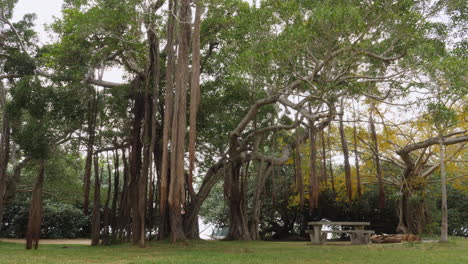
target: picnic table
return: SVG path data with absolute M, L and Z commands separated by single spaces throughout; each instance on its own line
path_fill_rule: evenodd
M 313 227 L 307 231 L 313 244 L 324 244 L 327 238 L 327 233 L 346 233 L 350 235 L 351 240 L 351 244 L 357 245 L 368 244 L 369 242 L 370 235 L 375 232 L 372 230 L 364 230 L 366 226 L 370 226 L 370 222 L 333 222 L 320 221 L 316 222 L 308 222 L 308 225 Z M 353 230 L 322 230 L 323 225 L 346 226 L 353 227 Z

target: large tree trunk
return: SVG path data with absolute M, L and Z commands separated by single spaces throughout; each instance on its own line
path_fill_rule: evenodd
M 33 244 L 34 242 L 34 248 L 37 249 L 39 241 L 41 229 L 42 215 L 42 200 L 43 186 L 45 170 L 45 161 L 41 160 L 39 163 L 39 173 L 34 186 L 32 194 L 31 205 L 29 212 L 28 223 L 26 237 L 26 249 L 32 249 Z
M 194 195 L 193 184 L 193 171 L 195 167 L 195 154 L 196 132 L 196 121 L 200 98 L 200 33 L 201 17 L 203 10 L 202 6 L 198 1 L 197 3 L 194 25 L 194 30 L 192 38 L 192 65 L 191 82 L 190 105 L 190 123 L 189 146 L 189 175 L 187 184 L 189 191 L 192 197 Z
M 159 136 L 157 133 L 157 118 L 159 98 L 160 82 L 160 76 L 161 70 L 160 59 L 159 40 L 156 35 L 152 30 L 149 36 L 150 42 L 150 57 L 152 60 L 152 64 L 151 77 L 153 88 L 152 98 L 151 131 L 151 139 L 149 153 L 149 164 L 148 164 L 150 172 L 149 186 L 148 209 L 149 222 L 148 225 L 149 233 L 149 237 L 151 237 L 154 225 L 155 215 L 155 176 L 153 175 L 157 174 L 157 168 L 153 174 L 153 162 L 156 166 L 154 167 L 158 168 L 158 162 L 154 162 L 160 156 L 156 154 L 157 152 L 157 139 Z
M 241 163 L 238 161 L 231 161 L 227 166 L 225 173 L 224 184 L 224 188 L 225 196 L 228 200 L 230 210 L 229 213 L 230 225 L 229 232 L 225 240 L 251 240 L 251 238 L 248 227 L 247 218 L 247 213 L 243 205 L 246 197 L 241 191 L 240 184 L 240 177 Z
M 441 185 L 442 192 L 441 203 L 441 208 L 442 214 L 441 229 L 440 242 L 448 242 L 448 220 L 447 197 L 446 182 L 445 159 L 445 147 L 443 144 L 443 137 L 441 134 L 440 139 L 440 144 L 439 142 L 440 151 L 440 163 Z
M 167 237 L 169 233 L 169 229 L 168 197 L 170 181 L 169 175 L 170 161 L 169 159 L 170 155 L 168 145 L 170 139 L 172 123 L 173 108 L 174 78 L 173 74 L 175 66 L 174 42 L 175 34 L 175 20 L 173 16 L 169 16 L 167 34 L 168 36 L 166 48 L 167 58 L 166 74 L 165 79 L 166 84 L 165 93 L 165 101 L 163 127 L 163 141 L 162 145 L 163 149 L 162 154 L 161 168 L 160 188 L 159 195 L 160 195 L 159 218 L 158 238 L 163 239 Z M 177 1 L 173 0 L 169 0 L 169 10 L 177 10 Z
M 100 205 L 100 187 L 99 162 L 99 158 L 97 154 L 94 157 L 94 169 L 95 173 L 94 178 L 95 178 L 94 187 L 94 194 L 93 207 L 91 221 L 91 244 L 92 246 L 99 245 L 100 233 L 101 226 Z
M 171 234 L 171 242 L 187 239 L 184 232 L 182 214 L 184 209 L 183 206 L 185 199 L 185 174 L 184 165 L 185 143 L 186 121 L 186 93 L 188 84 L 189 70 L 188 66 L 189 60 L 190 34 L 190 15 L 191 11 L 190 6 L 190 0 L 182 0 L 179 17 L 180 21 L 178 58 L 175 75 L 176 82 L 173 118 L 171 147 L 172 147 L 170 166 L 171 179 L 169 191 L 169 207 Z
M 417 235 L 422 233 L 425 227 L 429 221 L 429 217 L 425 200 L 421 198 L 421 190 L 414 189 L 410 190 L 409 188 L 405 187 L 403 191 L 401 199 L 398 204 L 399 222 L 396 230 L 398 233 L 411 234 Z M 420 197 L 414 197 L 414 195 L 420 196 Z
M 345 179 L 347 193 L 349 202 L 352 202 L 352 188 L 351 175 L 351 171 L 349 159 L 349 151 L 345 133 L 344 129 L 343 118 L 343 113 L 338 116 L 340 117 L 339 122 L 339 129 L 341 142 L 343 153 L 344 159 Z

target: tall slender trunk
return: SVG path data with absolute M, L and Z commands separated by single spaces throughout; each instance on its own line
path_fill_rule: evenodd
M 91 244 L 92 246 L 99 245 L 101 221 L 100 210 L 100 187 L 99 162 L 99 158 L 97 154 L 95 154 L 94 159 L 94 170 L 95 174 L 94 176 L 95 180 L 94 185 L 94 194 L 93 207 L 91 221 Z
M 118 219 L 117 210 L 118 206 L 119 190 L 119 177 L 120 179 L 119 170 L 120 172 L 119 163 L 119 155 L 117 150 L 113 152 L 114 160 L 114 188 L 112 200 L 111 213 L 111 219 L 112 237 L 114 241 L 117 237 L 118 228 Z M 119 205 L 122 206 L 122 204 Z
M 322 128 L 320 132 L 321 138 L 322 154 L 321 152 L 322 158 L 322 167 L 321 165 L 322 173 L 322 181 L 323 181 L 326 188 L 328 188 L 327 169 L 326 147 L 325 136 L 325 128 Z
M 378 207 L 380 208 L 384 208 L 385 206 L 385 195 L 383 179 L 382 171 L 380 162 L 379 151 L 378 140 L 374 121 L 373 114 L 375 106 L 376 105 L 372 104 L 371 105 L 369 120 L 369 124 L 374 151 L 374 160 L 376 168 L 377 175 L 379 188 L 379 196 Z
M 149 153 L 149 164 L 148 164 L 150 172 L 149 177 L 150 177 L 149 182 L 148 213 L 149 219 L 148 227 L 150 237 L 154 224 L 154 208 L 155 202 L 154 198 L 155 184 L 155 175 L 157 171 L 156 169 L 154 174 L 153 171 L 153 163 L 155 163 L 157 168 L 157 162 L 153 162 L 156 158 L 157 131 L 157 119 L 160 83 L 160 76 L 161 72 L 159 42 L 159 40 L 153 31 L 150 35 L 150 57 L 153 61 L 153 65 L 151 73 L 151 78 L 153 87 L 152 96 L 151 133 L 151 137 Z
M 88 132 L 87 151 L 85 167 L 84 184 L 84 198 L 83 211 L 84 215 L 88 215 L 89 211 L 89 200 L 91 184 L 91 175 L 93 154 L 93 150 L 95 138 L 95 132 L 97 117 L 97 107 L 98 109 L 97 95 L 93 93 L 93 97 L 89 103 L 88 118 Z
M 0 229 L 2 224 L 4 209 L 6 201 L 7 177 L 7 168 L 9 163 L 10 155 L 10 132 L 9 123 L 7 118 L 6 107 L 6 92 L 3 85 L 3 81 L 0 81 L 0 104 L 2 111 L 2 125 L 0 133 L 0 195 Z
M 104 208 L 103 217 L 103 224 L 104 230 L 103 235 L 102 244 L 107 245 L 111 244 L 110 243 L 110 214 L 111 214 L 109 206 L 112 192 L 111 172 L 111 168 L 109 158 L 107 154 L 107 169 L 108 187 L 106 199 Z
M 168 196 L 170 181 L 169 177 L 170 173 L 169 168 L 170 167 L 168 143 L 169 143 L 171 133 L 173 109 L 174 77 L 173 75 L 175 66 L 174 42 L 175 34 L 175 20 L 173 16 L 169 16 L 167 33 L 168 37 L 166 48 L 167 58 L 167 63 L 165 81 L 166 81 L 165 96 L 164 118 L 163 129 L 163 148 L 161 166 L 160 191 L 160 200 L 159 213 L 160 219 L 159 224 L 158 235 L 159 239 L 163 239 L 167 237 L 169 231 L 167 203 L 168 203 Z M 169 0 L 169 10 L 177 10 L 177 0 Z
M 250 234 L 252 240 L 260 240 L 259 229 L 260 225 L 261 195 L 264 189 L 266 180 L 271 173 L 273 168 L 270 164 L 267 164 L 263 161 L 261 161 L 256 181 L 256 187 L 254 193 L 253 203 L 252 208 L 252 215 L 250 225 Z
M 310 149 L 309 162 L 310 169 L 309 178 L 309 212 L 313 212 L 314 209 L 318 208 L 319 192 L 319 183 L 316 166 L 317 162 L 317 157 L 316 134 L 316 128 L 314 122 L 310 120 L 309 125 L 309 145 Z
M 327 143 L 328 147 L 329 159 L 329 168 L 331 181 L 332 191 L 335 195 L 336 192 L 335 187 L 334 175 L 333 168 L 332 160 L 331 137 L 331 123 L 330 123 L 328 131 Z
M 131 224 L 132 230 L 132 243 L 136 245 L 140 244 L 140 243 L 142 233 L 141 231 L 144 226 L 142 226 L 142 218 L 145 216 L 141 214 L 141 201 L 143 194 L 146 198 L 146 181 L 144 185 L 140 182 L 140 178 L 145 176 L 142 176 L 142 141 L 141 137 L 142 121 L 144 114 L 144 96 L 140 93 L 136 93 L 133 111 L 133 116 L 131 136 L 131 142 L 130 171 L 129 194 L 131 211 L 132 225 Z M 143 207 L 144 212 L 145 207 Z
M 195 167 L 195 155 L 196 133 L 196 122 L 199 105 L 200 97 L 200 33 L 201 17 L 203 10 L 202 6 L 198 1 L 195 14 L 194 29 L 192 39 L 192 65 L 191 82 L 190 105 L 190 119 L 189 150 L 189 175 L 187 184 L 189 191 L 192 196 L 194 195 L 193 184 L 193 171 Z
M 125 241 L 128 236 L 130 232 L 130 220 L 129 189 L 129 167 L 125 149 L 122 149 L 123 173 L 123 183 L 121 195 L 118 222 L 118 226 L 119 230 L 118 239 L 121 241 Z
M 440 137 L 440 145 L 439 143 L 440 151 L 440 162 L 441 184 L 441 189 L 442 193 L 441 202 L 441 208 L 442 214 L 441 229 L 440 242 L 448 242 L 448 218 L 447 197 L 446 182 L 445 159 L 445 147 L 443 144 L 443 137 L 441 132 Z
M 169 189 L 169 206 L 171 233 L 171 240 L 173 242 L 186 239 L 183 227 L 182 211 L 184 210 L 183 205 L 185 201 L 185 192 L 184 188 L 185 184 L 184 156 L 185 152 L 186 113 L 186 95 L 188 83 L 189 71 L 188 65 L 189 61 L 190 33 L 191 33 L 190 24 L 190 0 L 182 0 L 179 17 L 180 21 L 178 57 L 175 75 L 175 94 L 172 131 L 172 144 L 173 148 L 171 154 L 170 168 L 171 178 Z
M 302 160 L 300 147 L 301 145 L 299 131 L 297 130 L 295 134 L 296 138 L 296 147 L 294 153 L 294 164 L 295 168 L 296 184 L 299 194 L 299 204 L 302 211 L 304 204 L 305 197 L 304 192 L 304 181 L 302 171 Z
M 352 202 L 352 189 L 351 174 L 351 170 L 349 160 L 349 154 L 348 145 L 344 129 L 343 118 L 343 113 L 338 116 L 340 117 L 339 122 L 339 129 L 341 142 L 343 153 L 344 159 L 345 179 L 347 193 L 349 202 Z
M 34 248 L 37 249 L 39 241 L 41 229 L 42 215 L 42 200 L 43 186 L 45 171 L 45 161 L 40 159 L 39 164 L 39 173 L 34 186 L 32 194 L 31 205 L 29 212 L 28 223 L 26 237 L 26 249 L 32 249 L 33 244 L 34 242 Z
M 357 194 L 360 199 L 362 196 L 362 191 L 360 175 L 359 156 L 358 152 L 357 133 L 356 125 L 354 122 L 353 128 L 354 142 L 354 146 L 355 164 L 356 169 L 357 187 Z

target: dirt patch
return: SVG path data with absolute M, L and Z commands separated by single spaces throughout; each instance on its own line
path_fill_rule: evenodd
M 41 244 L 46 244 L 65 245 L 91 245 L 91 240 L 89 239 L 42 239 L 38 242 Z M 25 243 L 25 239 L 16 239 L 0 238 L 1 243 L 2 242 L 21 243 Z

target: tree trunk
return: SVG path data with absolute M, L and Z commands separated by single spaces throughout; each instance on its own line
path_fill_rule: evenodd
M 170 165 L 168 144 L 170 140 L 171 130 L 172 125 L 173 105 L 174 79 L 173 75 L 175 64 L 174 46 L 175 28 L 175 21 L 173 16 L 169 16 L 167 33 L 168 37 L 166 48 L 167 58 L 166 74 L 165 79 L 166 83 L 163 131 L 163 148 L 161 166 L 160 191 L 159 221 L 158 238 L 163 239 L 167 237 L 169 233 L 169 226 L 168 221 L 169 216 L 167 208 L 169 187 L 170 183 L 169 177 L 170 173 L 169 169 Z M 177 1 L 173 0 L 169 0 L 169 10 L 177 10 Z
M 317 157 L 316 134 L 316 130 L 314 122 L 310 120 L 309 125 L 309 145 L 310 149 L 309 162 L 310 169 L 309 178 L 309 212 L 311 213 L 318 208 L 319 190 L 319 184 L 316 165 L 317 163 Z
M 135 96 L 135 100 L 133 112 L 133 118 L 131 136 L 131 144 L 130 169 L 129 195 L 130 201 L 132 225 L 131 224 L 132 242 L 135 245 L 139 245 L 142 233 L 141 230 L 144 226 L 142 228 L 142 220 L 141 209 L 140 204 L 141 194 L 146 196 L 146 192 L 141 187 L 140 181 L 142 170 L 142 144 L 141 133 L 142 121 L 144 114 L 144 99 L 142 93 L 137 93 Z M 137 88 L 140 85 L 136 84 Z
M 6 107 L 6 92 L 3 85 L 3 81 L 0 81 L 0 104 L 2 108 L 2 125 L 0 137 L 0 229 L 2 224 L 4 209 L 6 202 L 7 176 L 7 168 L 9 163 L 10 155 L 10 132 L 9 123 L 7 118 Z
M 257 176 L 256 183 L 256 187 L 254 193 L 253 203 L 252 208 L 252 216 L 250 224 L 250 234 L 252 240 L 260 240 L 260 233 L 259 235 L 260 220 L 261 200 L 260 198 L 264 188 L 266 180 L 271 172 L 273 168 L 270 164 L 263 164 L 266 162 L 262 161 L 260 163 L 259 172 Z
M 28 223 L 26 237 L 26 249 L 32 249 L 33 244 L 34 242 L 34 248 L 37 249 L 39 241 L 41 229 L 42 215 L 42 200 L 43 186 L 45 170 L 45 161 L 41 160 L 39 163 L 39 173 L 34 186 L 32 196 L 31 202 L 31 206 L 29 212 Z
M 327 141 L 329 157 L 329 168 L 331 181 L 332 191 L 335 195 L 335 192 L 336 194 L 335 187 L 334 177 L 332 160 L 331 137 L 331 123 L 330 123 L 328 131 L 328 136 Z
M 203 10 L 203 8 L 199 1 L 197 2 L 194 25 L 194 30 L 192 38 L 192 65 L 191 82 L 190 105 L 190 122 L 189 145 L 189 175 L 187 184 L 189 191 L 192 196 L 194 195 L 193 184 L 193 171 L 195 167 L 195 154 L 196 132 L 196 122 L 200 98 L 200 33 L 201 17 Z
M 103 235 L 102 244 L 107 245 L 111 244 L 110 243 L 110 210 L 109 205 L 112 191 L 111 172 L 110 163 L 108 155 L 107 154 L 107 159 L 108 185 L 108 189 L 104 208 L 103 217 L 103 224 L 104 230 Z
M 118 226 L 119 230 L 118 239 L 121 241 L 126 241 L 128 236 L 130 232 L 130 218 L 129 189 L 129 167 L 125 152 L 125 149 L 122 149 L 123 173 L 123 184 L 122 188 L 120 204 L 118 222 Z
M 210 168 L 207 172 L 205 176 L 198 192 L 192 199 L 189 205 L 187 206 L 184 220 L 185 232 L 187 238 L 192 239 L 199 239 L 199 235 L 198 222 L 199 211 L 203 203 L 208 196 L 211 190 L 217 182 L 219 182 L 224 174 L 223 175 L 224 164 L 225 166 L 224 160 L 220 160 L 219 162 Z
M 356 170 L 357 188 L 357 193 L 359 200 L 362 196 L 362 191 L 360 175 L 359 158 L 358 149 L 356 124 L 354 122 L 353 128 L 354 142 L 354 146 L 355 164 Z
M 440 162 L 441 184 L 442 194 L 441 201 L 441 208 L 442 214 L 441 229 L 440 242 L 448 242 L 448 220 L 447 197 L 446 182 L 445 159 L 445 147 L 443 144 L 443 138 L 441 134 L 440 139 Z
M 345 179 L 347 193 L 349 202 L 352 202 L 352 189 L 351 174 L 351 170 L 349 160 L 349 153 L 348 146 L 344 129 L 343 118 L 343 113 L 338 116 L 340 117 L 339 122 L 339 129 L 341 142 L 343 153 L 344 159 Z
M 299 204 L 302 211 L 304 204 L 305 197 L 304 192 L 304 181 L 302 171 L 302 160 L 300 147 L 301 145 L 299 133 L 298 129 L 295 134 L 296 138 L 296 146 L 294 154 L 294 164 L 296 180 L 296 184 L 299 194 Z
M 92 246 L 99 245 L 101 221 L 100 210 L 100 189 L 99 160 L 98 155 L 94 155 L 94 169 L 95 173 L 94 178 L 95 178 L 94 189 L 94 195 L 92 215 L 91 222 L 91 244 Z
M 185 174 L 184 165 L 185 143 L 186 121 L 186 93 L 188 84 L 189 70 L 188 66 L 189 60 L 190 35 L 191 31 L 190 26 L 190 0 L 182 0 L 179 17 L 180 17 L 179 43 L 178 58 L 175 75 L 176 82 L 172 130 L 172 143 L 173 149 L 171 153 L 170 170 L 171 176 L 171 180 L 169 188 L 169 207 L 171 234 L 171 241 L 173 242 L 187 239 L 184 232 L 182 213 L 183 215 L 183 204 L 185 200 Z
M 380 208 L 384 208 L 385 206 L 385 193 L 384 188 L 382 171 L 381 169 L 379 153 L 378 140 L 375 127 L 373 116 L 373 112 L 375 107 L 372 103 L 371 108 L 369 120 L 369 124 L 371 133 L 371 137 L 373 142 L 374 152 L 374 159 L 376 167 L 378 181 L 379 189 L 379 198 L 378 207 Z
M 243 206 L 245 197 L 241 191 L 239 187 L 240 183 L 240 175 L 241 163 L 238 161 L 231 161 L 227 167 L 225 173 L 224 191 L 228 201 L 230 209 L 229 213 L 230 225 L 229 232 L 225 240 L 251 240 L 251 238 L 248 227 L 247 222 L 247 213 Z
M 114 159 L 114 190 L 112 199 L 111 214 L 112 239 L 114 240 L 117 238 L 118 228 L 119 228 L 118 223 L 118 219 L 117 210 L 118 206 L 119 188 L 119 177 L 120 179 L 119 170 L 120 170 L 119 165 L 119 155 L 117 149 L 114 153 L 113 151 Z M 122 206 L 122 204 L 119 205 Z
M 321 165 L 322 173 L 322 181 L 324 182 L 325 188 L 328 188 L 327 169 L 327 164 L 326 160 L 327 160 L 326 156 L 326 152 L 325 133 L 325 128 L 322 128 L 320 133 L 321 137 L 322 155 L 322 167 Z
M 91 182 L 91 175 L 93 154 L 93 150 L 95 138 L 95 132 L 97 117 L 97 96 L 94 94 L 89 104 L 88 119 L 88 132 L 87 153 L 85 166 L 84 185 L 84 198 L 83 211 L 84 215 L 88 215 L 89 211 L 89 201 Z

